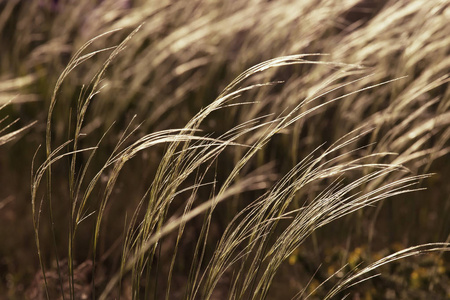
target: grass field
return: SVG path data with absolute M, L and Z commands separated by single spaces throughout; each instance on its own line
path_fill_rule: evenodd
M 450 1 L 326 0 L 234 1 L 70 0 L 12 1 L 0 1 L 0 299 L 439 299 L 450 298 L 450 88 Z

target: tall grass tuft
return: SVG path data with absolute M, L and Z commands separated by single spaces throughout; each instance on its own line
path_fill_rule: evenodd
M 93 217 L 91 256 L 93 260 L 91 298 L 107 299 L 113 293 L 120 295 L 125 281 L 129 282 L 131 299 L 171 297 L 175 269 L 182 251 L 190 251 L 182 247 L 185 230 L 193 220 L 200 219 L 199 234 L 194 242 L 191 264 L 185 278 L 183 299 L 213 299 L 218 284 L 225 276 L 229 276 L 226 297 L 232 299 L 265 299 L 281 266 L 317 229 L 349 214 L 394 196 L 421 190 L 418 184 L 431 175 L 415 175 L 402 164 L 416 157 L 426 154 L 412 150 L 396 153 L 375 145 L 356 146 L 364 139 L 373 139 L 377 124 L 369 119 L 325 148 L 321 146 L 304 157 L 283 176 L 274 181 L 274 170 L 258 161 L 259 152 L 264 154 L 271 142 L 311 116 L 319 115 L 329 106 L 358 94 L 396 83 L 403 78 L 367 84 L 373 77 L 361 66 L 315 60 L 320 54 L 283 56 L 260 63 L 245 71 L 227 86 L 218 97 L 194 116 L 183 128 L 157 131 L 137 137 L 139 127 L 130 122 L 118 139 L 103 166 L 92 172 L 93 162 L 108 132 L 93 146 L 80 147 L 87 114 L 91 103 L 102 90 L 103 77 L 109 65 L 128 46 L 139 27 L 119 45 L 82 54 L 92 43 L 108 34 L 92 39 L 76 53 L 57 82 L 48 113 L 46 135 L 46 161 L 33 174 L 31 191 L 35 236 L 47 297 L 50 298 L 40 236 L 42 205 L 47 204 L 54 252 L 58 253 L 57 237 L 54 226 L 53 180 L 52 167 L 68 158 L 68 227 L 67 234 L 68 282 L 64 282 L 58 256 L 56 255 L 60 294 L 71 299 L 77 298 L 74 268 L 74 255 L 79 225 Z M 122 201 L 113 196 L 122 172 L 133 158 L 159 144 L 165 144 L 164 153 L 152 180 L 130 219 L 125 216 L 125 225 L 120 266 L 102 283 L 97 283 L 99 262 L 98 257 L 103 224 L 111 201 Z M 69 140 L 55 147 L 52 142 L 53 112 L 57 102 L 59 90 L 69 73 L 96 55 L 109 51 L 110 55 L 87 86 L 83 86 L 73 110 L 76 118 L 74 128 L 69 128 Z M 265 90 L 270 100 L 270 90 L 280 85 L 294 85 L 280 81 L 260 81 L 264 72 L 275 79 L 279 69 L 304 66 L 330 69 L 331 73 L 320 86 L 296 103 L 271 113 L 261 109 Z M 401 251 L 351 275 L 333 288 L 327 297 L 333 297 L 359 277 L 381 265 L 397 259 L 429 251 L 446 251 L 449 243 L 437 243 L 414 247 Z M 200 128 L 210 115 L 227 109 L 238 110 L 244 107 L 249 112 L 247 121 L 240 117 L 240 122 L 220 134 L 206 133 Z M 211 229 L 213 221 L 224 202 L 237 199 L 242 207 L 227 224 L 216 244 L 212 241 Z M 407 136 L 399 133 L 400 128 L 395 128 L 386 135 L 398 137 L 391 142 L 394 150 L 406 144 Z M 218 170 L 223 160 L 230 160 L 229 150 L 234 160 L 231 168 Z M 41 182 L 44 177 L 47 181 L 44 196 L 39 200 Z M 170 237 L 174 237 L 172 250 L 161 250 Z M 410 130 L 420 135 L 427 125 L 420 124 Z M 319 189 L 312 199 L 303 198 L 310 189 Z M 346 92 L 347 86 L 357 86 L 367 83 L 356 91 Z M 408 119 L 398 126 L 406 126 Z
M 16 1 L 0 2 L 0 113 L 10 115 L 15 122 L 0 116 L 0 238 L 4 241 L 0 263 L 0 295 L 4 286 L 10 298 L 21 297 L 38 263 L 41 270 L 28 290 L 28 298 L 99 299 L 215 299 L 344 298 L 354 290 L 360 298 L 369 278 L 376 290 L 365 291 L 367 296 L 387 298 L 392 284 L 397 298 L 411 298 L 417 287 L 432 299 L 446 293 L 445 273 L 449 231 L 448 215 L 450 130 L 449 57 L 450 44 L 449 1 L 284 0 L 278 1 L 164 1 L 144 0 Z M 399 259 L 437 251 L 429 279 L 415 266 L 404 272 L 402 281 L 389 275 L 400 268 L 386 269 L 385 264 L 397 266 Z M 29 174 L 31 160 L 31 217 L 29 210 L 29 192 L 22 184 Z M 390 283 L 379 284 L 376 272 L 380 269 Z M 39 262 L 31 260 L 36 249 L 27 246 L 33 235 Z M 10 224 L 17 228 L 17 236 L 11 237 Z M 341 250 L 338 258 L 329 252 Z

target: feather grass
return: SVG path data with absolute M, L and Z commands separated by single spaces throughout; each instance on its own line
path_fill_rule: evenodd
M 222 1 L 134 1 L 103 1 L 99 3 L 83 0 L 76 3 L 60 1 L 54 5 L 41 1 L 9 1 L 0 14 L 0 37 L 7 55 L 1 57 L 0 104 L 20 93 L 16 100 L 22 104 L 44 103 L 49 107 L 45 129 L 45 158 L 38 168 L 32 167 L 31 201 L 35 240 L 48 298 L 52 298 L 46 278 L 47 265 L 42 244 L 42 224 L 49 223 L 58 270 L 62 246 L 68 261 L 68 291 L 65 286 L 63 270 L 59 270 L 59 291 L 63 298 L 76 299 L 75 259 L 82 225 L 92 226 L 92 244 L 84 255 L 93 260 L 92 298 L 106 298 L 121 294 L 127 279 L 131 282 L 131 298 L 171 298 L 179 290 L 174 284 L 191 224 L 199 230 L 190 253 L 184 299 L 213 298 L 223 278 L 228 278 L 228 299 L 266 299 L 283 262 L 319 228 L 355 212 L 362 218 L 362 208 L 377 206 L 368 231 L 370 244 L 375 234 L 374 226 L 385 199 L 422 189 L 434 161 L 449 154 L 449 131 L 448 54 L 448 1 L 386 1 L 365 18 L 353 23 L 350 15 L 363 1 L 336 1 L 328 0 L 238 1 L 232 5 Z M 102 263 L 101 239 L 108 229 L 109 208 L 119 204 L 127 208 L 126 221 L 120 231 L 122 245 L 120 264 L 104 282 L 100 282 L 98 273 Z M 387 257 L 359 272 L 353 272 L 330 291 L 327 297 L 333 297 L 378 266 L 403 257 L 430 251 L 446 251 L 448 244 L 441 243 L 417 246 Z M 67 247 L 60 245 L 54 211 L 65 204 L 53 200 L 56 193 L 59 198 L 68 198 L 67 221 Z M 146 191 L 138 200 L 116 197 L 124 177 L 139 181 Z M 143 155 L 150 155 L 151 180 L 141 179 L 145 166 L 129 171 Z M 6 143 L 30 126 L 0 136 L 0 145 Z M 68 170 L 67 179 L 58 178 L 52 169 L 64 165 Z M 218 217 L 227 220 L 218 238 L 214 232 Z M 53 189 L 67 180 L 67 195 L 60 195 Z M 50 96 L 45 88 L 51 84 L 55 86 Z M 120 215 L 111 214 L 114 223 L 119 223 Z M 137 28 L 128 35 L 124 27 Z M 72 110 L 67 123 L 67 107 Z M 49 220 L 40 216 L 45 210 Z M 172 243 L 172 251 L 163 250 Z M 40 186 L 46 176 L 46 187 Z

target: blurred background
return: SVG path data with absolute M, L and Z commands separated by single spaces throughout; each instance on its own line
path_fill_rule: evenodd
M 87 134 L 80 142 L 81 147 L 93 147 L 108 129 L 88 177 L 93 176 L 106 160 L 130 121 L 140 125 L 136 136 L 167 129 L 183 128 L 196 113 L 216 99 L 227 85 L 245 70 L 266 60 L 285 55 L 304 54 L 308 63 L 281 67 L 256 74 L 246 84 L 280 81 L 284 82 L 246 92 L 244 97 L 251 105 L 233 106 L 211 113 L 200 127 L 204 133 L 216 137 L 237 125 L 259 116 L 280 115 L 312 95 L 327 91 L 313 103 L 304 105 L 299 114 L 316 105 L 347 95 L 309 114 L 273 138 L 250 164 L 249 170 L 272 162 L 271 171 L 279 177 L 316 149 L 320 152 L 346 134 L 363 126 L 372 129 L 363 139 L 337 153 L 356 157 L 373 151 L 398 153 L 394 161 L 405 166 L 410 174 L 434 173 L 420 183 L 421 191 L 401 195 L 356 212 L 318 230 L 295 251 L 280 269 L 268 296 L 272 299 L 290 299 L 310 281 L 309 292 L 347 263 L 346 272 L 360 263 L 369 263 L 393 252 L 422 243 L 450 241 L 450 91 L 448 86 L 450 65 L 450 1 L 326 0 L 235 1 L 197 0 L 186 1 L 120 0 L 74 1 L 66 0 L 0 1 L 0 108 L 1 126 L 17 121 L 0 133 L 4 135 L 37 122 L 0 147 L 0 299 L 41 298 L 39 279 L 40 270 L 32 222 L 30 187 L 33 156 L 36 152 L 35 169 L 44 161 L 45 145 L 47 114 L 57 80 L 76 52 L 89 40 L 106 32 L 110 33 L 94 41 L 83 54 L 106 48 L 71 71 L 58 90 L 53 116 L 52 148 L 68 140 L 74 127 L 77 101 L 112 50 L 136 28 L 143 25 L 105 72 L 101 90 L 92 100 L 82 132 Z M 450 295 L 450 263 L 448 254 L 435 253 L 396 262 L 379 270 L 384 275 L 352 288 L 350 299 L 448 299 Z M 152 181 L 166 147 L 160 144 L 136 156 L 122 172 L 105 215 L 98 256 L 102 258 L 98 282 L 120 267 L 120 241 L 126 212 L 131 216 Z M 56 250 L 52 248 L 53 239 L 50 233 L 47 207 L 42 207 L 41 242 L 44 261 L 51 273 L 57 255 L 62 261 L 67 255 L 69 161 L 64 159 L 53 167 L 53 194 Z M 88 220 L 79 228 L 75 257 L 79 271 L 79 287 L 89 286 L 89 261 L 92 257 L 92 223 Z M 212 221 L 211 250 L 233 216 L 259 194 L 251 191 L 225 203 Z M 223 182 L 242 153 L 226 150 L 217 165 L 216 181 Z M 293 206 L 312 200 L 331 182 L 325 180 L 299 192 Z M 188 228 L 182 249 L 193 248 L 202 223 L 201 217 Z M 190 258 L 180 257 L 178 280 L 183 283 L 183 264 Z M 310 297 L 320 299 L 328 287 L 326 283 Z M 217 299 L 226 298 L 226 279 L 223 287 L 218 287 Z M 394 79 L 398 80 L 370 89 L 364 88 Z M 352 173 L 346 180 L 357 178 L 362 173 Z M 79 161 L 80 167 L 88 159 L 87 155 Z M 208 197 L 209 192 L 200 190 L 199 194 Z

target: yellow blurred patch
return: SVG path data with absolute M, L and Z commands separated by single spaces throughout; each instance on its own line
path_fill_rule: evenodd
M 354 251 L 349 254 L 348 261 L 349 266 L 352 268 L 356 267 L 360 262 L 361 260 L 361 255 L 363 251 L 364 250 L 360 247 L 356 247 Z
M 300 251 L 298 247 L 297 250 L 296 248 L 290 256 L 289 255 L 288 262 L 291 266 L 292 265 L 296 264 L 298 260 L 297 258 Z

